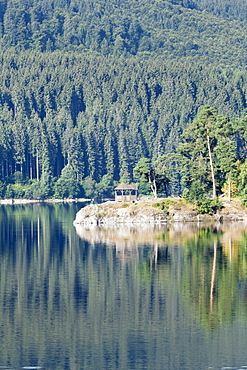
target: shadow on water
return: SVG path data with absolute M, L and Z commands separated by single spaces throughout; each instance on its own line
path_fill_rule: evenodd
M 73 220 L 80 205 L 33 205 L 0 207 L 0 365 L 17 369 L 37 366 L 47 369 L 181 369 L 221 368 L 223 363 L 229 366 L 244 366 L 247 339 L 247 259 L 247 244 L 246 225 L 241 223 L 228 225 L 210 225 L 178 224 L 161 228 L 151 226 L 99 228 L 73 227 Z

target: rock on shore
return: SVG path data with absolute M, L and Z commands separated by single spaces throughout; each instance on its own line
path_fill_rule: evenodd
M 83 208 L 76 214 L 76 218 L 73 224 L 94 225 L 111 224 L 111 225 L 120 223 L 139 224 L 147 223 L 152 224 L 164 224 L 170 222 L 182 222 L 215 221 L 238 221 L 247 219 L 247 212 L 240 204 L 240 202 L 233 201 L 231 202 L 223 201 L 224 208 L 219 212 L 214 215 L 199 214 L 193 205 L 186 203 L 183 199 L 179 198 L 166 199 L 161 199 L 133 202 L 127 202 L 121 203 L 110 201 L 100 204 L 92 204 Z

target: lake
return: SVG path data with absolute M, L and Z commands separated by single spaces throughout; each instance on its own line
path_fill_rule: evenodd
M 73 221 L 82 204 L 48 204 L 0 206 L 0 369 L 98 369 L 247 369 L 247 227 L 244 223 L 220 224 L 215 225 L 177 224 L 169 227 L 133 226 L 102 228 L 73 226 Z

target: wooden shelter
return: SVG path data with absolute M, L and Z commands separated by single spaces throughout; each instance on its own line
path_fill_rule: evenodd
M 123 183 L 122 183 L 119 185 L 114 189 L 115 193 L 115 201 L 121 202 L 128 201 L 136 201 L 138 196 L 138 185 L 131 185 Z

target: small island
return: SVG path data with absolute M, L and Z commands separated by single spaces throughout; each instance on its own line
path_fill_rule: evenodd
M 140 200 L 135 202 L 120 202 L 110 201 L 99 204 L 91 204 L 83 208 L 77 212 L 76 217 L 74 221 L 74 225 L 80 224 L 83 225 L 110 225 L 127 223 L 128 224 L 142 224 L 146 223 L 151 224 L 161 224 L 177 222 L 217 222 L 240 221 L 247 220 L 247 211 L 241 204 L 241 200 L 235 199 L 228 201 L 226 198 L 221 200 L 222 208 L 217 210 L 214 212 L 201 214 L 196 207 L 182 198 L 163 198 L 153 199 Z

